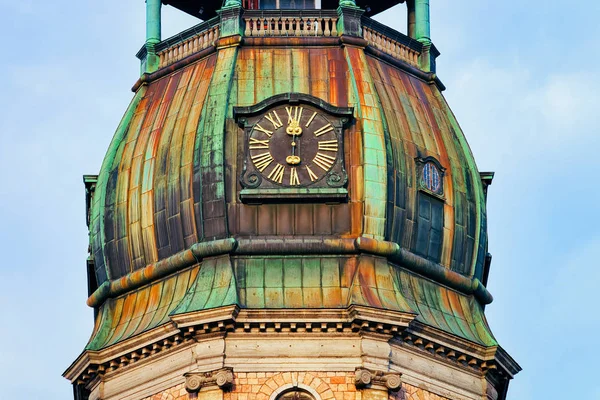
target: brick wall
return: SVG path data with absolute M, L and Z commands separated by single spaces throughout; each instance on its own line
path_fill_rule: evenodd
M 235 373 L 234 386 L 231 391 L 224 393 L 223 400 L 269 400 L 272 394 L 284 387 L 292 385 L 317 393 L 321 400 L 363 400 L 361 390 L 357 391 L 354 382 L 354 372 L 263 372 L 243 373 Z M 413 386 L 403 383 L 402 388 L 399 392 L 390 394 L 389 400 L 447 400 L 447 399 Z M 195 399 L 196 395 L 190 396 L 186 391 L 183 383 L 174 387 L 146 398 L 142 400 L 182 400 Z

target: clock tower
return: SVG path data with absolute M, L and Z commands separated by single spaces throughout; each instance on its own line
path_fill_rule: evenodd
M 488 251 L 486 195 L 494 173 L 479 172 L 464 135 L 442 93 L 445 88 L 436 71 L 437 50 L 430 37 L 428 0 L 407 0 L 407 33 L 400 33 L 370 18 L 403 1 L 305 0 L 226 0 L 222 5 L 202 0 L 146 0 L 147 21 L 146 40 L 138 54 L 142 73 L 133 86 L 133 99 L 116 131 L 98 175 L 84 176 L 90 244 L 87 266 L 90 307 L 94 309 L 95 326 L 87 345 L 63 375 L 73 384 L 74 400 L 198 399 L 203 400 L 377 400 L 506 399 L 509 381 L 521 369 L 495 339 L 483 313 L 493 298 L 486 287 L 492 259 Z M 167 4 L 204 21 L 170 38 L 161 38 L 161 7 Z

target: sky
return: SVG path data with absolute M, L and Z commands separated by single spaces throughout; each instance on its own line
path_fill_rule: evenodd
M 497 172 L 488 195 L 490 249 L 493 259 L 488 288 L 496 299 L 485 311 L 497 340 L 524 368 L 511 383 L 508 399 L 600 399 L 596 342 L 600 337 L 600 303 L 597 296 L 600 271 L 600 185 L 593 181 L 600 176 L 600 68 L 600 23 L 600 2 L 587 0 L 569 2 L 551 0 L 505 1 L 475 0 L 431 0 L 432 39 L 442 54 L 438 60 L 438 75 L 448 88 L 444 93 L 468 139 L 480 170 Z M 87 294 L 85 271 L 87 244 L 83 174 L 97 174 L 112 136 L 132 96 L 130 89 L 139 75 L 139 62 L 133 57 L 144 41 L 144 2 L 140 0 L 77 1 L 0 0 L 0 35 L 4 39 L 0 67 L 0 344 L 0 399 L 72 399 L 71 385 L 60 375 L 81 352 L 93 328 L 93 311 L 85 305 Z M 199 22 L 167 6 L 163 8 L 163 37 L 167 37 Z M 376 18 L 404 33 L 405 9 L 401 4 Z

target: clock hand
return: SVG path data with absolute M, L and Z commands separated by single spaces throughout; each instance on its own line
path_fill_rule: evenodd
M 292 155 L 287 157 L 286 158 L 286 162 L 291 165 L 296 165 L 300 163 L 301 161 L 300 157 L 295 154 L 296 146 L 296 135 L 292 135 L 292 144 L 291 142 L 292 148 Z

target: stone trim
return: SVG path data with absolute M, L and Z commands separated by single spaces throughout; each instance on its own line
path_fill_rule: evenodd
M 84 352 L 63 375 L 78 385 L 87 385 L 106 376 L 114 375 L 116 370 L 133 367 L 173 350 L 192 344 L 200 338 L 231 333 L 239 333 L 259 335 L 295 334 L 318 335 L 329 333 L 352 335 L 369 333 L 389 336 L 390 344 L 408 348 L 419 353 L 483 376 L 491 373 L 501 379 L 510 379 L 519 369 L 500 347 L 487 348 L 465 341 L 457 341 L 453 335 L 430 328 L 417 332 L 411 328 L 415 315 L 388 311 L 371 309 L 367 307 L 352 306 L 345 310 L 330 309 L 318 310 L 295 310 L 292 317 L 287 310 L 246 310 L 233 306 L 171 317 L 172 323 L 147 332 L 142 347 L 135 347 L 136 340 L 127 340 L 117 345 L 97 352 Z M 135 350 L 120 351 L 131 348 Z
M 185 389 L 190 393 L 197 393 L 203 388 L 212 386 L 216 386 L 225 391 L 232 388 L 234 380 L 233 369 L 231 368 L 223 368 L 218 370 L 206 372 L 194 372 L 183 374 L 186 379 L 185 384 Z
M 315 400 L 321 400 L 321 398 L 317 391 L 313 388 L 304 384 L 296 382 L 297 383 L 289 383 L 282 386 L 277 389 L 270 395 L 269 400 L 276 400 L 279 395 L 291 389 L 300 389 L 305 391 L 311 394 Z
M 332 389 L 325 381 L 308 372 L 283 372 L 275 375 L 269 378 L 261 387 L 256 397 L 256 400 L 274 400 L 277 396 L 287 389 L 298 388 L 306 390 L 318 400 L 334 400 L 334 395 Z

